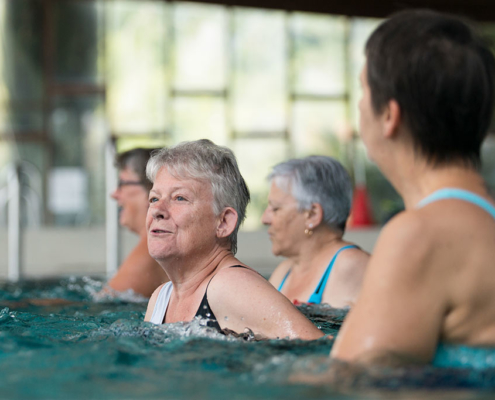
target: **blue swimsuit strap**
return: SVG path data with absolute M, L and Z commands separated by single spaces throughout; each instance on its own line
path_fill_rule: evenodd
M 284 286 L 285 282 L 289 275 L 291 271 L 291 269 L 289 269 L 288 272 L 287 272 L 279 286 L 278 291 L 281 291 L 282 287 Z
M 353 248 L 359 248 L 355 245 L 346 245 L 339 249 L 335 254 L 331 260 L 328 266 L 315 290 L 308 300 L 308 303 L 321 304 L 323 293 L 326 287 L 328 279 L 329 279 L 330 273 L 337 258 L 340 252 L 346 249 Z
M 417 206 L 419 208 L 436 201 L 446 199 L 457 199 L 466 201 L 478 206 L 487 212 L 495 219 L 495 207 L 489 202 L 480 196 L 476 194 L 469 191 L 464 190 L 455 188 L 445 188 L 436 191 L 419 202 Z

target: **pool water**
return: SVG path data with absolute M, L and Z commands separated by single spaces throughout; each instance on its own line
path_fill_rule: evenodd
M 327 360 L 333 341 L 327 338 L 309 342 L 297 340 L 270 340 L 256 341 L 248 334 L 243 338 L 222 335 L 200 325 L 199 321 L 158 326 L 143 322 L 147 301 L 129 293 L 118 299 L 94 301 L 92 296 L 103 286 L 100 280 L 85 278 L 69 278 L 47 282 L 26 282 L 19 284 L 0 284 L 0 398 L 5 399 L 227 399 L 285 399 L 396 398 L 399 391 L 402 398 L 435 398 L 439 395 L 451 398 L 489 398 L 495 391 L 495 368 L 482 369 L 422 367 L 361 369 Z M 336 334 L 347 311 L 324 306 L 302 306 L 301 310 L 327 334 Z M 61 298 L 71 302 L 50 305 L 43 301 L 33 305 L 27 299 Z M 299 383 L 323 375 L 325 383 Z

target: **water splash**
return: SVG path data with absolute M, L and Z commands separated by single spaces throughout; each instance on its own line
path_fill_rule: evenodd
M 283 398 L 288 400 L 304 398 L 311 399 L 338 398 L 362 395 L 368 398 L 401 391 L 401 397 L 417 398 L 417 391 L 422 390 L 421 397 L 428 398 L 428 393 L 452 398 L 450 390 L 480 391 L 495 390 L 495 369 L 481 370 L 426 367 L 394 368 L 362 368 L 329 360 L 328 355 L 334 342 L 326 337 L 314 341 L 290 340 L 267 340 L 256 335 L 251 331 L 223 334 L 204 326 L 205 319 L 196 319 L 191 322 L 159 325 L 143 322 L 146 303 L 111 298 L 104 302 L 91 301 L 92 293 L 102 288 L 102 281 L 85 278 L 70 278 L 51 283 L 26 282 L 16 287 L 7 283 L 0 286 L 0 298 L 5 301 L 21 301 L 38 296 L 63 297 L 73 301 L 69 304 L 0 308 L 0 369 L 2 398 L 17 399 L 83 399 L 92 398 L 119 399 L 153 399 L 166 397 L 177 399 L 204 398 L 268 399 Z M 338 330 L 348 310 L 334 309 L 328 306 L 302 305 L 299 309 L 327 334 Z

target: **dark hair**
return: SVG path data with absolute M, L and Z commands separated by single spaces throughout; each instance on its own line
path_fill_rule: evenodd
M 146 177 L 146 167 L 147 163 L 150 158 L 153 151 L 158 149 L 153 148 L 149 149 L 143 148 L 137 148 L 116 155 L 115 166 L 120 170 L 127 168 L 129 168 L 138 175 L 141 182 L 143 186 L 147 191 L 151 190 L 153 185 L 151 181 Z
M 393 99 L 398 102 L 405 124 L 412 134 L 412 140 L 417 151 L 426 157 L 428 161 L 436 165 L 454 162 L 462 162 L 475 167 L 480 166 L 480 148 L 488 130 L 494 105 L 494 75 L 495 63 L 493 55 L 486 44 L 469 25 L 459 18 L 427 10 L 413 10 L 399 13 L 380 25 L 368 39 L 366 46 L 368 84 L 370 88 L 372 105 L 375 113 L 380 113 L 389 100 Z

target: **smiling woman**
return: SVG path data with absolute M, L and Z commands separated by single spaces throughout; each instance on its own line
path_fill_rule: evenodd
M 185 142 L 171 148 L 164 148 L 151 158 L 147 167 L 147 176 L 154 183 L 150 193 L 147 219 L 148 245 L 149 251 L 170 277 L 171 281 L 156 290 L 149 302 L 145 320 L 159 324 L 191 320 L 196 317 L 202 317 L 205 324 L 220 330 L 227 329 L 240 333 L 247 328 L 259 335 L 272 338 L 281 337 L 315 339 L 324 335 L 282 295 L 278 292 L 259 274 L 235 258 L 237 243 L 237 232 L 245 216 L 245 210 L 250 198 L 249 191 L 239 171 L 235 157 L 230 149 L 218 146 L 207 139 L 194 142 Z
M 131 289 L 138 294 L 149 297 L 157 287 L 168 279 L 165 273 L 148 253 L 145 221 L 148 207 L 148 193 L 152 184 L 146 177 L 146 166 L 153 149 L 138 148 L 123 153 L 117 156 L 116 164 L 119 169 L 119 178 L 118 187 L 111 195 L 118 203 L 120 210 L 120 225 L 125 227 L 140 237 L 139 242 L 122 263 L 118 271 L 108 283 L 107 288 L 103 290 L 102 295 L 113 294 L 112 290 L 119 292 Z

